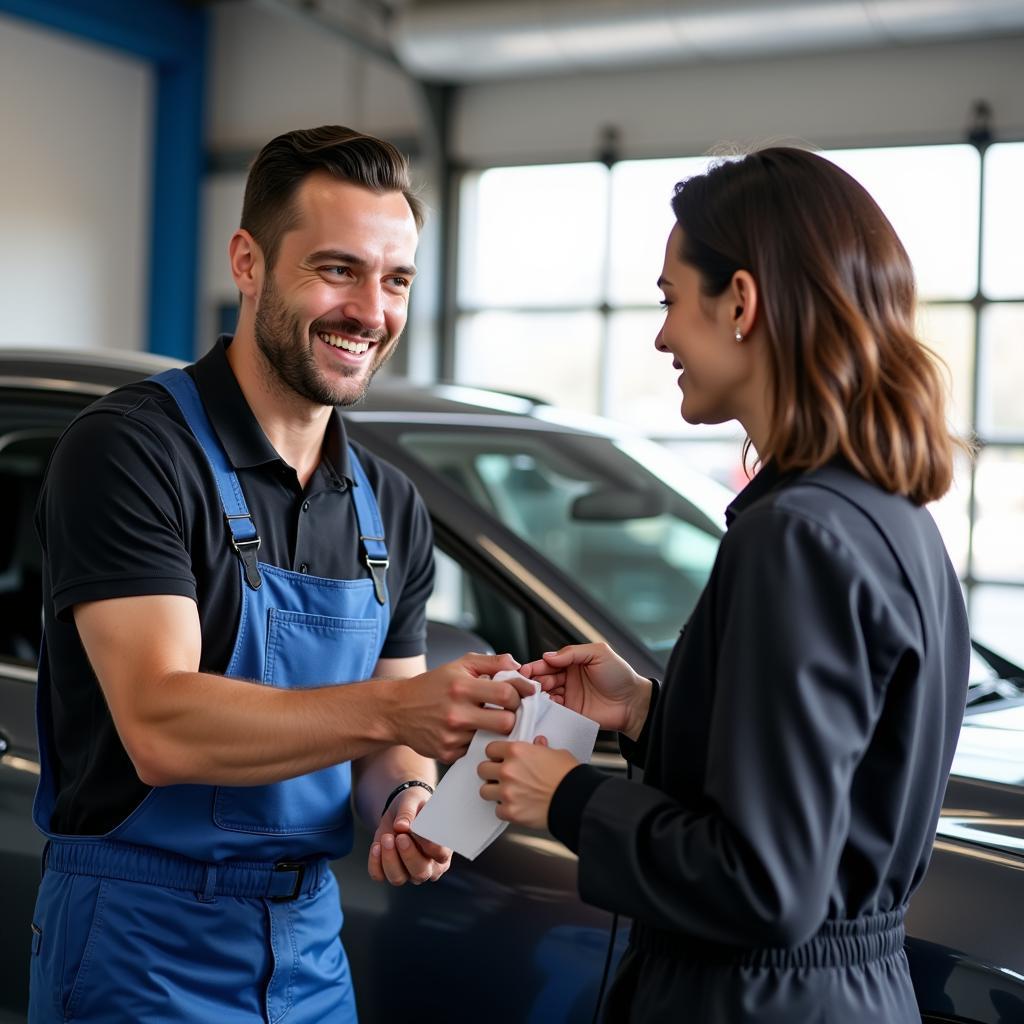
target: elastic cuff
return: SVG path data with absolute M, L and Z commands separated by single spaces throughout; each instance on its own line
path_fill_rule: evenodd
M 548 814 L 548 827 L 550 832 L 573 852 L 578 852 L 581 824 L 585 806 L 596 789 L 611 777 L 605 773 L 588 765 L 581 764 L 571 770 L 558 786 L 552 798 Z

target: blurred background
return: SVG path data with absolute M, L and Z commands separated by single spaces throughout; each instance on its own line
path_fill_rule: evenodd
M 672 184 L 702 169 L 711 157 L 780 141 L 818 148 L 864 183 L 889 216 L 914 260 L 921 295 L 920 334 L 946 363 L 954 428 L 981 445 L 976 463 L 962 462 L 954 491 L 932 508 L 964 584 L 976 638 L 1024 662 L 1024 2 L 1020 0 L 250 0 L 0 0 L 0 345 L 152 351 L 191 360 L 233 325 L 237 303 L 226 260 L 226 244 L 238 221 L 247 165 L 263 142 L 292 128 L 338 122 L 388 138 L 408 154 L 431 212 L 418 260 L 421 270 L 404 347 L 386 371 L 420 381 L 449 380 L 529 394 L 579 413 L 610 416 L 633 425 L 734 489 L 743 485 L 739 435 L 734 428 L 691 428 L 680 419 L 674 376 L 652 346 L 659 321 L 657 279 L 671 218 Z

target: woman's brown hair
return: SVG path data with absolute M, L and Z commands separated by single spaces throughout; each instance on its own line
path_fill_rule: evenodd
M 757 281 L 760 298 L 759 314 L 769 346 L 772 382 L 771 428 L 762 457 L 771 457 L 782 471 L 814 469 L 841 454 L 860 475 L 921 505 L 947 492 L 953 476 L 953 453 L 960 443 L 950 435 L 945 418 L 945 389 L 936 359 L 915 335 L 916 288 L 910 259 L 890 223 L 864 188 L 832 162 L 804 150 L 775 146 L 721 164 L 676 186 L 672 206 L 684 237 L 681 258 L 701 272 L 703 290 L 710 296 L 722 295 L 737 270 L 746 269 Z

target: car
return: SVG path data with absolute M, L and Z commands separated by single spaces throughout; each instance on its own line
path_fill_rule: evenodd
M 711 570 L 730 493 L 644 437 L 603 420 L 583 419 L 526 397 L 444 384 L 421 386 L 381 375 L 362 404 L 343 411 L 351 436 L 402 469 L 415 482 L 430 511 L 435 529 L 437 585 L 429 606 L 428 662 L 438 665 L 470 649 L 511 653 L 521 661 L 569 643 L 605 640 L 643 674 L 657 677 Z M 395 888 L 370 882 L 365 871 L 366 832 L 358 833 L 354 854 L 332 865 L 343 891 L 345 939 L 364 1021 L 393 1021 L 412 1014 L 427 1022 L 582 1024 L 593 1020 L 604 980 L 624 947 L 628 923 L 578 900 L 575 856 L 545 833 L 512 826 L 472 863 L 460 857 L 436 886 Z M 929 870 L 907 917 L 907 952 L 924 1021 L 993 1024 L 1024 1020 L 1024 801 L 1024 672 L 997 654 L 977 644 L 968 706 Z M 41 559 L 33 528 L 33 506 L 50 449 L 74 414 L 108 390 L 177 364 L 154 356 L 108 352 L 0 349 L 0 841 L 5 898 L 0 943 L 0 1022 L 25 1020 L 30 926 L 43 840 L 31 823 L 31 803 L 39 770 L 34 724 L 35 663 L 40 639 Z M 627 772 L 613 737 L 601 734 L 593 761 L 613 773 Z

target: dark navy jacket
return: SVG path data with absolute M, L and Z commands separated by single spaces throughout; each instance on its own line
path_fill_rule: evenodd
M 644 769 L 643 786 L 581 766 L 556 791 L 550 814 L 551 831 L 579 853 L 579 887 L 584 900 L 634 918 L 633 937 L 610 998 L 609 1020 L 850 1024 L 919 1022 L 903 948 L 902 913 L 924 874 L 964 708 L 969 663 L 969 637 L 961 589 L 931 515 L 904 498 L 886 493 L 837 462 L 811 473 L 781 475 L 769 463 L 726 512 L 728 525 L 712 575 L 670 659 L 665 679 L 637 744 L 623 740 L 624 755 Z

